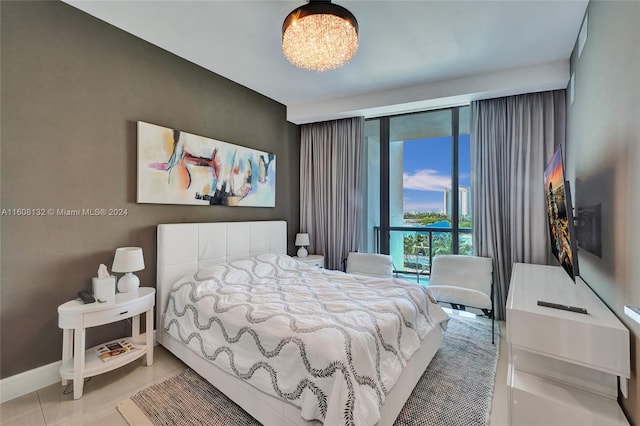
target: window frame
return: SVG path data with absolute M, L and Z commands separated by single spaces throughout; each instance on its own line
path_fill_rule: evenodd
M 449 110 L 451 114 L 451 148 L 452 152 L 451 159 L 451 183 L 452 187 L 451 206 L 451 234 L 452 238 L 451 249 L 453 254 L 459 254 L 459 238 L 460 234 L 459 213 L 459 170 L 460 108 L 470 107 L 466 104 L 457 106 L 424 111 L 418 111 L 409 113 L 369 118 L 365 120 L 378 120 L 380 128 L 380 227 L 379 253 L 390 254 L 390 209 L 390 126 L 391 119 L 395 117 L 419 114 L 427 112 Z

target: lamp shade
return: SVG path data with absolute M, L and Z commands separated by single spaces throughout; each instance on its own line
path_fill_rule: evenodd
M 310 244 L 309 235 L 306 233 L 298 233 L 296 236 L 295 245 L 298 246 L 309 246 Z
M 293 64 L 301 68 L 310 70 L 323 71 L 340 67 L 351 60 L 358 48 L 358 23 L 353 14 L 342 6 L 336 5 L 329 0 L 310 0 L 309 3 L 294 10 L 285 19 L 282 29 L 282 46 L 285 57 Z
M 139 271 L 145 268 L 142 248 L 138 247 L 124 247 L 118 248 L 116 250 L 112 267 L 112 271 L 122 273 Z

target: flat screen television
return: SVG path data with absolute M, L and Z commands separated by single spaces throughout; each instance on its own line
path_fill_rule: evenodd
M 551 249 L 554 256 L 575 283 L 575 277 L 579 275 L 578 264 L 576 238 L 575 240 L 574 219 L 569 182 L 565 180 L 564 169 L 561 146 L 555 152 L 544 171 L 544 178 L 546 205 L 550 236 Z

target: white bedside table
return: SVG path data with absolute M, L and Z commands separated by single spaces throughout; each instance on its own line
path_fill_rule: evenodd
M 118 293 L 104 303 L 95 302 L 85 305 L 79 298 L 58 306 L 59 328 L 63 329 L 63 336 L 62 363 L 60 371 L 63 386 L 67 384 L 67 380 L 73 379 L 74 399 L 78 399 L 82 396 L 83 390 L 84 378 L 94 376 L 115 369 L 146 355 L 146 363 L 149 367 L 153 362 L 153 329 L 154 325 L 153 308 L 155 304 L 155 288 L 141 287 L 136 291 L 128 293 Z M 106 362 L 99 359 L 95 350 L 98 346 L 85 350 L 85 340 L 86 328 L 112 323 L 132 317 L 132 336 L 126 339 L 134 343 L 138 349 L 120 355 Z M 140 334 L 140 316 L 146 312 L 146 334 Z M 103 342 L 99 346 L 109 342 Z
M 303 258 L 302 258 L 295 256 L 292 257 L 297 260 L 305 263 L 310 265 L 314 265 L 320 268 L 324 268 L 324 256 L 322 255 L 309 255 Z

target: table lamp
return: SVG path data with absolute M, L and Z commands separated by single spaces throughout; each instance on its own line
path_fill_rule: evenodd
M 308 252 L 305 247 L 310 245 L 309 236 L 307 233 L 298 233 L 296 236 L 295 245 L 300 247 L 297 252 L 297 257 L 302 258 L 307 257 L 308 253 Z
M 131 272 L 141 271 L 145 268 L 142 248 L 138 247 L 123 247 L 116 249 L 112 268 L 112 272 L 126 273 L 118 280 L 117 287 L 119 292 L 132 292 L 137 290 L 140 282 L 138 277 Z

